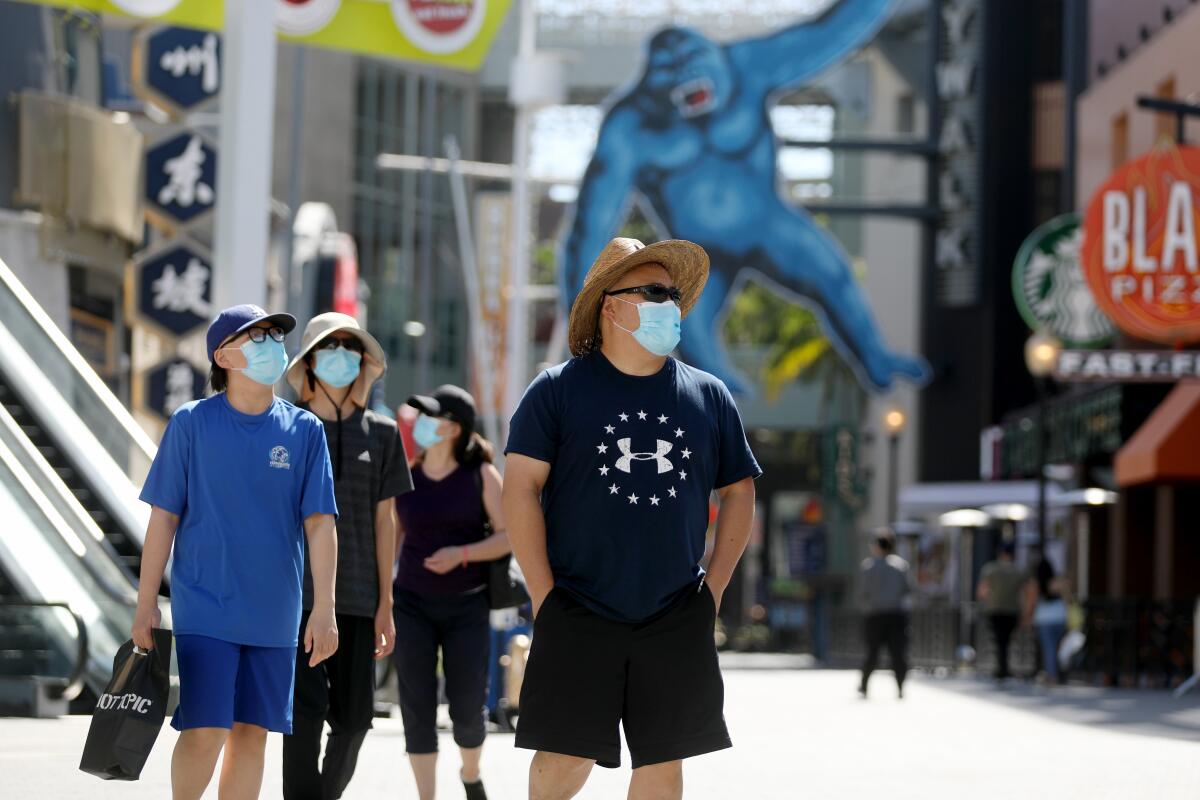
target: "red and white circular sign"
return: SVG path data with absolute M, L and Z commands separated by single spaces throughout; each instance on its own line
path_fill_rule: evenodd
M 398 27 L 416 46 L 428 52 L 436 54 L 447 54 L 460 51 L 474 41 L 482 26 L 486 13 L 486 0 L 390 0 L 392 15 Z
M 1084 220 L 1083 269 L 1098 306 L 1120 329 L 1137 338 L 1171 345 L 1200 341 L 1200 221 L 1197 217 L 1197 203 L 1200 192 L 1200 148 L 1160 148 L 1119 167 L 1092 197 Z
M 276 0 L 276 25 L 279 30 L 290 35 L 301 36 L 315 33 L 325 27 L 336 14 L 340 6 L 341 0 Z
M 112 0 L 113 4 L 122 10 L 130 14 L 141 17 L 152 17 L 167 13 L 175 8 L 182 0 Z

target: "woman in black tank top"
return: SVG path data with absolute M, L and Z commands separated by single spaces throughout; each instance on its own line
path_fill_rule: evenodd
M 394 584 L 395 658 L 407 750 L 421 800 L 434 799 L 437 751 L 438 657 L 439 648 L 454 737 L 462 756 L 461 775 L 468 800 L 486 800 L 478 766 L 486 732 L 484 710 L 486 700 L 490 638 L 488 594 L 486 584 L 487 562 L 511 553 L 501 509 L 501 476 L 492 463 L 492 446 L 475 431 L 475 402 L 469 393 L 456 386 L 442 386 L 430 396 L 412 396 L 406 403 L 421 412 L 413 434 L 422 451 L 412 463 L 414 490 L 397 498 L 399 560 Z M 486 520 L 494 533 L 487 535 Z

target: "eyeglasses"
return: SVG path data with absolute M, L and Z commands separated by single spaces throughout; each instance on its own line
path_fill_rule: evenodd
M 613 296 L 623 294 L 641 294 L 648 302 L 659 303 L 669 300 L 677 304 L 681 303 L 682 293 L 677 287 L 667 287 L 660 284 L 651 284 L 606 291 L 605 295 Z
M 358 338 L 354 337 L 341 338 L 331 337 L 327 337 L 319 342 L 315 347 L 316 350 L 335 350 L 340 347 L 352 352 L 360 354 L 364 353 L 364 345 Z
M 268 336 L 275 341 L 281 343 L 285 340 L 286 334 L 282 328 L 276 326 L 271 328 L 254 327 L 245 331 L 253 343 L 261 343 L 265 341 Z

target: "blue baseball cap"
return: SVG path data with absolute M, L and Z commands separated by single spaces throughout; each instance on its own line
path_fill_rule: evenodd
M 208 356 L 212 363 L 217 348 L 228 339 L 263 321 L 267 321 L 289 333 L 297 326 L 295 317 L 287 313 L 270 314 L 260 307 L 252 304 L 241 304 L 223 310 L 214 319 L 208 328 L 206 337 Z

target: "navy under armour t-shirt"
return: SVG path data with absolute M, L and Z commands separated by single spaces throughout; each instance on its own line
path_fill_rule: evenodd
M 278 398 L 260 415 L 245 414 L 232 408 L 224 392 L 183 405 L 172 416 L 142 490 L 141 500 L 179 516 L 171 576 L 171 606 L 176 634 L 197 634 L 238 644 L 268 647 L 296 647 L 298 637 L 305 544 L 304 519 L 314 514 L 337 514 L 332 470 L 323 425 L 316 416 Z
M 555 583 L 602 617 L 625 622 L 641 622 L 666 608 L 701 575 L 711 491 L 762 474 L 748 444 L 736 405 L 721 380 L 670 358 L 655 376 L 629 376 L 617 369 L 598 351 L 542 372 L 528 388 L 511 422 L 507 451 L 551 464 L 542 499 L 546 522 L 548 556 Z

